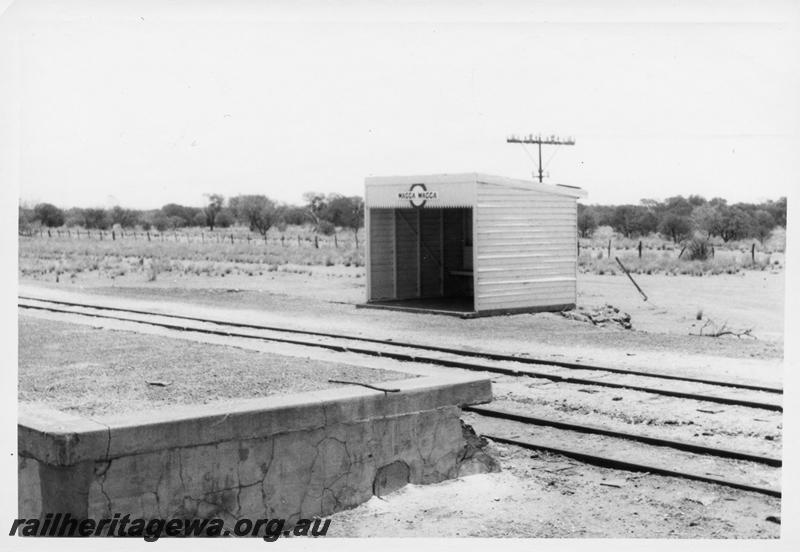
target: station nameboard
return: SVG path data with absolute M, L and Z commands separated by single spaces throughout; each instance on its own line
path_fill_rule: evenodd
M 412 206 L 419 208 L 423 207 L 428 200 L 434 200 L 438 199 L 438 191 L 427 190 L 425 184 L 417 183 L 419 184 L 413 184 L 408 191 L 398 192 L 398 199 L 408 200 Z

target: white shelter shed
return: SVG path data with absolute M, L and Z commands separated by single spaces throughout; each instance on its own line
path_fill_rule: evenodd
M 365 180 L 365 204 L 367 303 L 362 306 L 454 314 L 466 317 L 517 312 L 554 311 L 574 308 L 576 300 L 577 250 L 577 199 L 586 195 L 582 189 L 560 185 L 553 185 L 475 173 L 412 176 L 370 177 Z

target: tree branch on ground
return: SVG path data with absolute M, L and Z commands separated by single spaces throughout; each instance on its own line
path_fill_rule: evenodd
M 692 334 L 694 335 L 710 337 L 720 337 L 730 335 L 740 338 L 745 337 L 750 337 L 754 339 L 758 339 L 752 335 L 753 327 L 745 330 L 738 330 L 728 327 L 727 321 L 719 325 L 711 319 L 707 319 L 697 334 Z

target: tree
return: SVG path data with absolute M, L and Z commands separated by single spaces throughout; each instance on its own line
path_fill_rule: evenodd
M 621 205 L 614 208 L 612 223 L 612 227 L 617 231 L 623 234 L 626 238 L 631 236 L 632 232 L 634 232 L 636 228 L 635 224 L 636 210 L 635 206 L 631 205 Z
M 769 236 L 771 232 L 776 225 L 773 216 L 766 210 L 760 209 L 755 211 L 753 218 L 752 230 L 754 235 L 758 238 L 763 245 L 765 241 Z
M 23 234 L 30 232 L 31 228 L 31 222 L 33 218 L 32 210 L 24 208 L 21 204 L 18 207 L 18 233 Z
M 235 203 L 239 216 L 248 224 L 251 231 L 256 231 L 262 235 L 265 239 L 269 229 L 279 221 L 280 217 L 280 211 L 274 202 L 265 196 L 261 195 L 244 195 L 238 197 Z
M 692 203 L 681 195 L 675 196 L 666 199 L 664 203 L 664 208 L 665 212 L 675 214 L 681 216 L 688 217 L 691 213 L 694 207 Z
M 364 225 L 364 204 L 363 199 L 359 196 L 353 196 L 349 197 L 341 196 L 335 196 L 330 200 L 324 213 L 325 218 L 333 224 L 333 225 L 353 230 L 355 238 L 355 244 L 358 248 L 358 230 Z
M 65 219 L 64 212 L 60 209 L 53 205 L 48 203 L 39 203 L 34 208 L 34 220 L 38 221 L 43 225 L 49 227 L 56 227 L 64 225 Z
M 202 210 L 198 208 L 185 206 L 173 203 L 164 205 L 161 209 L 161 212 L 169 219 L 172 221 L 170 225 L 175 227 L 176 219 L 180 219 L 181 222 L 177 224 L 177 227 L 190 226 L 194 223 L 195 215 Z
M 234 217 L 229 209 L 222 209 L 217 215 L 215 222 L 215 226 L 221 228 L 227 228 L 231 226 L 235 221 Z
M 766 205 L 764 205 L 764 209 L 768 211 L 772 216 L 777 226 L 786 227 L 787 209 L 787 197 L 782 197 L 775 201 L 767 201 Z
M 316 248 L 318 246 L 317 234 L 321 231 L 321 223 L 324 219 L 323 215 L 328 205 L 326 198 L 323 194 L 315 192 L 307 192 L 302 195 L 306 203 L 305 207 L 307 216 L 312 222 L 314 227 L 315 239 L 314 243 Z
M 150 223 L 160 232 L 164 231 L 171 226 L 170 217 L 166 215 L 160 211 L 156 211 L 150 218 Z
M 647 235 L 656 231 L 659 223 L 657 216 L 649 209 L 643 206 L 635 206 L 634 209 L 633 226 L 634 232 L 642 236 Z
M 579 212 L 577 220 L 578 230 L 581 237 L 585 238 L 589 238 L 596 229 L 598 225 L 593 209 L 589 207 L 583 208 L 579 205 Z
M 124 209 L 119 206 L 114 206 L 109 213 L 109 218 L 112 226 L 119 224 L 121 227 L 126 228 L 134 227 L 139 221 L 139 213 L 129 209 Z
M 720 235 L 725 242 L 746 238 L 751 233 L 752 227 L 752 218 L 740 207 L 736 205 L 723 209 L 721 213 L 721 218 L 722 216 Z
M 210 230 L 213 231 L 214 229 L 217 217 L 223 207 L 224 201 L 224 196 L 217 194 L 206 194 L 208 198 L 208 203 L 204 209 L 205 221 L 208 225 Z
M 110 220 L 105 210 L 101 208 L 88 208 L 83 211 L 86 229 L 99 229 L 103 230 L 108 228 L 110 225 Z
M 65 225 L 69 227 L 86 227 L 86 221 L 85 217 L 84 210 L 80 208 L 70 208 L 65 213 Z
M 691 229 L 689 218 L 687 216 L 683 216 L 673 213 L 667 213 L 664 217 L 659 225 L 659 232 L 665 236 L 671 237 L 674 243 L 686 238 L 689 234 Z
M 193 222 L 194 226 L 201 227 L 207 225 L 207 214 L 203 211 L 199 211 L 195 216 Z
M 690 195 L 687 199 L 688 203 L 689 203 L 694 207 L 698 207 L 706 204 L 707 202 L 705 198 L 699 195 Z
M 722 225 L 722 218 L 719 209 L 709 204 L 705 204 L 694 208 L 690 217 L 691 223 L 695 230 L 705 233 L 707 238 L 709 238 L 720 233 Z

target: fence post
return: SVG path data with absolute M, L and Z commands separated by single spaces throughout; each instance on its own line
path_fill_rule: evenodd
M 147 231 L 147 240 L 150 241 L 151 241 L 151 237 L 149 231 Z
M 338 237 L 336 233 L 334 231 L 334 238 L 335 248 L 338 248 Z
M 608 244 L 608 257 L 610 260 L 611 256 L 611 251 L 612 243 L 611 239 L 609 239 Z
M 755 263 L 755 243 L 753 243 L 751 247 L 751 260 L 754 265 Z
M 642 241 L 640 240 L 638 244 L 638 256 L 641 260 L 642 256 Z
M 233 234 L 230 234 L 230 240 L 233 245 L 234 242 L 234 238 Z

